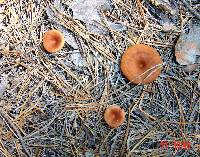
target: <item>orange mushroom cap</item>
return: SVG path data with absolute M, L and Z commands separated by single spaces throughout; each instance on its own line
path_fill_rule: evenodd
M 106 110 L 104 114 L 104 118 L 107 124 L 112 128 L 116 128 L 118 127 L 124 122 L 125 118 L 125 114 L 124 110 L 119 107 L 121 106 L 116 105 L 113 105 L 109 106 Z
M 128 48 L 122 56 L 121 61 L 121 70 L 127 79 L 135 84 L 139 84 L 139 83 L 143 84 L 147 84 L 152 82 L 160 75 L 161 71 L 161 67 L 155 67 L 155 66 L 163 63 L 163 62 L 158 52 L 153 48 L 143 44 L 137 44 Z
M 64 45 L 65 39 L 64 41 L 64 37 L 63 35 L 60 31 L 53 29 L 54 30 L 50 30 L 45 33 L 43 37 L 43 45 L 46 50 L 51 53 L 54 53 L 62 49 Z

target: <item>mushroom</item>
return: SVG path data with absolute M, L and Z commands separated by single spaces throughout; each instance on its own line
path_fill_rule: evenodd
M 147 84 L 153 82 L 159 76 L 161 72 L 161 68 L 159 65 L 163 63 L 163 62 L 158 52 L 153 48 L 143 44 L 137 44 L 128 48 L 122 56 L 121 61 L 121 70 L 122 72 L 128 80 L 135 84 Z
M 50 30 L 45 33 L 43 37 L 43 45 L 46 50 L 51 53 L 54 53 L 62 49 L 64 45 L 64 37 L 62 33 L 60 31 L 53 29 L 54 30 Z
M 124 122 L 125 118 L 125 114 L 124 110 L 119 107 L 121 106 L 116 105 L 113 105 L 109 106 L 106 110 L 104 114 L 104 118 L 107 124 L 112 128 L 116 128 L 118 127 Z

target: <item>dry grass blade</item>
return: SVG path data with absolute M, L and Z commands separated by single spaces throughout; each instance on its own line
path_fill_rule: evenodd
M 0 109 L 0 116 L 5 119 L 8 125 L 12 130 L 13 128 L 13 132 L 14 131 L 16 136 L 17 136 L 18 139 L 21 144 L 22 148 L 23 148 L 25 153 L 27 156 L 31 156 L 31 154 L 27 148 L 27 147 L 24 142 L 23 140 L 23 136 L 22 138 L 21 134 L 18 129 L 15 125 L 11 120 L 5 111 L 1 108 Z

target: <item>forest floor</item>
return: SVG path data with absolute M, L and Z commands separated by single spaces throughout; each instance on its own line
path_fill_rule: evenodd
M 188 72 L 184 65 L 180 65 L 176 60 L 175 53 L 175 47 L 180 35 L 189 31 L 194 25 L 200 28 L 200 0 L 179 0 L 175 1 L 169 0 L 0 0 L 0 156 L 11 157 L 22 157 L 26 156 L 35 157 L 103 157 L 172 156 L 196 157 L 200 155 L 200 85 L 199 64 L 196 64 L 196 68 Z M 152 83 L 144 85 L 134 85 L 125 78 L 120 70 L 120 58 L 129 45 L 140 43 L 156 48 L 164 62 L 161 75 Z M 47 53 L 43 48 L 42 39 L 44 33 L 52 28 L 60 30 L 64 34 L 65 44 L 62 50 L 54 54 Z M 104 122 L 103 115 L 105 109 L 111 104 L 117 104 L 126 111 L 126 121 L 119 127 L 113 130 Z

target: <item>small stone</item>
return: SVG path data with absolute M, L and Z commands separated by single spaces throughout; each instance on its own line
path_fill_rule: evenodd
M 175 51 L 176 61 L 181 65 L 189 65 L 194 64 L 199 62 L 197 56 L 199 56 L 200 54 L 200 35 L 199 37 L 200 31 L 200 27 L 194 26 L 190 29 L 190 30 L 188 34 L 185 33 L 181 34 L 181 35 L 175 47 Z
M 82 57 L 80 53 L 74 53 L 71 55 L 71 59 L 74 65 L 81 67 L 84 66 L 84 62 Z
M 89 31 L 93 31 L 93 29 L 97 29 L 92 25 L 96 22 L 94 21 L 100 22 L 101 20 L 99 13 L 99 8 L 104 5 L 108 4 L 106 0 L 94 0 L 96 1 L 88 0 L 74 0 L 74 1 L 69 4 L 69 5 L 73 12 L 73 16 L 74 18 L 82 21 L 86 23 L 87 28 Z
M 198 65 L 196 64 L 190 64 L 192 65 L 188 65 L 183 69 L 187 72 L 190 73 L 197 69 L 198 67 Z
M 0 98 L 4 97 L 3 96 L 3 92 L 4 93 L 8 84 L 8 76 L 4 74 L 2 74 L 2 77 L 0 79 Z
M 157 1 L 152 0 L 153 3 L 158 7 L 164 11 L 169 13 L 173 15 L 177 14 L 176 13 L 176 11 L 172 6 L 169 1 L 170 0 L 155 0 Z
M 95 155 L 92 151 L 89 151 L 85 152 L 85 157 L 95 157 Z
M 166 32 L 177 31 L 177 30 L 176 26 L 172 23 L 168 22 L 164 22 L 163 24 L 162 22 L 162 28 L 164 32 Z

